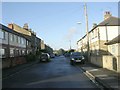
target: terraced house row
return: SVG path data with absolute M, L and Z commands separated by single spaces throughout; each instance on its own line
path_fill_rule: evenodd
M 45 49 L 45 45 L 48 48 L 53 49 L 51 48 L 45 44 L 44 45 L 44 41 L 40 39 L 40 38 L 36 36 L 36 33 L 32 31 L 32 30 L 28 28 L 28 24 L 24 24 L 23 28 L 16 24 L 12 23 L 7 25 L 9 26 L 8 27 L 4 25 L 0 24 L 0 57 L 2 61 L 2 68 L 6 68 L 16 66 L 16 65 L 26 63 L 27 61 L 25 57 L 25 56 L 29 54 L 29 53 L 36 54 L 36 52 L 42 50 L 40 49 Z
M 120 52 L 119 54 L 120 50 L 120 38 L 119 40 L 120 32 L 120 18 L 114 17 L 112 15 L 108 10 L 107 12 L 105 12 L 104 16 L 104 20 L 98 24 L 94 24 L 92 29 L 89 32 L 89 41 L 90 57 L 90 62 L 98 66 L 112 70 L 118 72 L 120 72 Z M 87 51 L 87 37 L 86 35 L 81 38 L 81 39 L 77 41 L 78 51 L 84 53 L 88 52 Z

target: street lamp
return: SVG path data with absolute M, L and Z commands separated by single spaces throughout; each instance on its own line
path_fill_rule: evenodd
M 79 22 L 77 22 L 78 25 L 79 23 L 79 25 L 83 23 Z M 78 45 L 77 48 L 78 52 L 79 50 L 78 49 Z
M 77 24 L 83 24 L 81 22 L 77 22 Z

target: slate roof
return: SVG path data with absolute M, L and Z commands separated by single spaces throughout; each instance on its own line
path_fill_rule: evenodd
M 99 26 L 120 26 L 120 18 L 114 17 L 112 16 L 108 18 L 97 25 L 93 28 L 91 29 L 93 30 L 89 31 L 89 33 Z
M 89 31 L 89 33 L 99 26 L 120 26 L 120 18 L 111 16 L 111 17 L 108 18 L 97 25 Z M 76 42 L 78 42 L 83 38 L 86 36 L 86 35 L 81 38 L 81 39 Z
M 97 25 L 100 26 L 107 26 L 105 25 L 110 26 L 120 26 L 120 18 L 114 17 L 112 16 L 108 18 L 102 22 Z
M 26 36 L 13 30 L 9 28 L 4 25 L 3 26 L 0 22 L 0 29 L 2 29 L 10 33 L 12 33 L 19 36 L 26 38 L 27 40 L 31 40 Z

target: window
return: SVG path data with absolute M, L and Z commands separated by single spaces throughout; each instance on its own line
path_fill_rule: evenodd
M 0 51 L 0 58 L 4 58 L 5 56 L 6 49 L 5 48 L 1 48 Z
M 29 50 L 27 50 L 27 54 L 29 54 Z
M 18 44 L 18 36 L 16 36 L 16 41 Z
M 14 36 L 11 32 L 10 37 L 10 41 L 13 42 L 14 40 Z
M 26 39 L 24 37 L 24 45 L 26 45 Z
M 17 42 L 16 37 L 16 35 L 14 35 L 14 42 Z
M 95 30 L 95 37 L 97 37 L 97 32 L 98 32 L 96 28 Z
M 19 57 L 19 50 L 17 48 L 15 53 L 17 57 L 18 55 Z
M 94 38 L 94 34 L 92 30 L 92 34 L 91 38 L 93 39 Z
M 22 38 L 20 36 L 20 44 L 22 44 Z
M 115 47 L 116 49 L 115 45 L 112 45 L 112 53 L 115 53 Z
M 3 36 L 3 33 L 1 29 L 0 30 L 0 36 L 1 40 Z
M 14 48 L 10 48 L 10 57 L 14 57 Z
M 19 55 L 23 54 L 22 53 L 22 50 L 19 50 Z
M 25 55 L 25 50 L 22 50 L 22 55 Z
M 18 35 L 18 42 L 20 45 L 20 37 Z
M 99 50 L 98 49 L 96 53 L 97 53 L 98 56 L 99 54 Z
M 25 45 L 23 44 L 25 44 L 25 39 L 23 38 L 21 38 L 21 44 Z
M 14 57 L 14 48 L 10 48 L 10 57 Z
M 29 43 L 27 40 L 27 45 L 28 47 Z
M 23 44 L 23 38 L 21 36 L 21 40 L 20 38 L 21 41 L 21 44 Z
M 0 29 L 0 37 L 1 39 L 5 39 L 5 31 L 4 31 Z

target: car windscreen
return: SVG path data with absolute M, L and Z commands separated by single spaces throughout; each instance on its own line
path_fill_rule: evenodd
M 42 54 L 43 57 L 47 57 L 47 54 Z
M 72 55 L 70 56 L 80 56 L 82 54 L 78 52 L 74 52 L 70 54 Z

